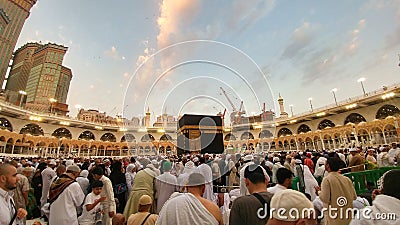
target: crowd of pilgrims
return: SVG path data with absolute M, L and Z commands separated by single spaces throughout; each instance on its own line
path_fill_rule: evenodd
M 241 224 L 229 217 L 229 213 L 235 199 L 250 194 L 249 182 L 245 182 L 245 167 L 251 164 L 257 165 L 261 168 L 267 180 L 268 193 L 275 194 L 282 190 L 291 188 L 292 177 L 299 177 L 298 189 L 315 205 L 324 205 L 317 193 L 321 191 L 321 180 L 333 170 L 325 167 L 329 158 L 341 159 L 335 162 L 341 164 L 338 168 L 347 168 L 347 172 L 390 166 L 395 166 L 400 150 L 396 144 L 377 148 L 366 148 L 340 149 L 333 151 L 295 151 L 268 153 L 238 154 L 197 154 L 178 156 L 173 155 L 169 156 L 160 155 L 154 156 L 138 156 L 119 158 L 115 157 L 101 158 L 45 158 L 41 157 L 27 158 L 1 158 L 0 163 L 9 163 L 16 167 L 19 179 L 13 197 L 16 207 L 26 209 L 27 214 L 26 221 L 41 217 L 45 219 L 50 224 L 79 224 L 84 225 L 111 224 L 121 217 L 121 224 L 152 224 L 156 223 L 164 205 L 174 192 L 188 192 L 185 188 L 191 173 L 199 173 L 204 177 L 205 183 L 202 197 L 218 205 L 222 217 L 216 217 L 219 224 Z M 147 209 L 148 213 L 141 217 L 135 217 L 136 213 L 143 211 L 140 207 L 147 202 L 152 206 Z M 371 198 L 357 198 L 362 204 L 361 208 L 371 204 Z M 70 199 L 60 199 L 65 190 L 72 192 Z

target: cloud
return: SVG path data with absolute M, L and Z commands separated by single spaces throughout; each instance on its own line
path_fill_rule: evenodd
M 350 41 L 345 48 L 345 52 L 344 50 L 345 55 L 354 55 L 360 47 L 361 46 L 361 42 L 359 38 L 359 36 L 361 32 L 366 26 L 366 19 L 360 19 L 357 26 L 352 32 L 351 30 L 351 39 Z
M 181 32 L 186 30 L 184 28 L 191 24 L 194 20 L 200 11 L 201 7 L 200 6 L 201 1 L 197 0 L 163 0 L 160 6 L 160 17 L 156 20 L 160 30 L 157 39 L 158 49 L 164 48 L 172 44 L 182 40 L 185 35 L 186 34 Z
M 246 1 L 238 0 L 230 1 L 230 4 L 222 7 L 215 2 L 200 0 L 163 0 L 160 6 L 160 15 L 157 20 L 157 24 L 159 28 L 159 33 L 157 37 L 157 46 L 158 50 L 162 49 L 170 45 L 185 41 L 197 39 L 217 39 L 222 34 L 230 33 L 236 36 L 241 32 L 251 27 L 256 22 L 272 11 L 275 6 L 275 0 L 252 0 Z M 166 68 L 183 58 L 192 52 L 182 51 L 167 54 L 160 60 L 161 68 Z M 198 15 L 202 15 L 201 19 L 198 18 Z
M 230 29 L 237 30 L 243 30 L 250 27 L 257 21 L 264 16 L 271 12 L 275 6 L 275 0 L 250 0 L 246 1 L 240 0 L 233 0 L 232 3 L 232 9 L 228 11 L 232 17 L 228 17 L 227 25 Z
M 304 22 L 301 26 L 295 29 L 290 39 L 289 43 L 285 49 L 282 55 L 282 58 L 287 58 L 292 59 L 300 55 L 300 54 L 304 54 L 305 49 L 311 44 L 315 37 L 315 30 L 310 23 L 306 22 Z
M 106 50 L 104 53 L 104 55 L 111 58 L 115 60 L 125 60 L 125 57 L 120 55 L 118 51 L 115 46 L 112 46 L 110 50 Z

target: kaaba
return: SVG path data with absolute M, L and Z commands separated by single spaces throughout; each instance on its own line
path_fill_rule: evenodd
M 223 138 L 222 127 L 222 119 L 220 116 L 198 115 L 185 114 L 178 120 L 177 137 L 177 151 L 178 155 L 195 153 L 199 153 L 203 154 L 208 153 L 215 154 L 219 154 L 224 152 Z

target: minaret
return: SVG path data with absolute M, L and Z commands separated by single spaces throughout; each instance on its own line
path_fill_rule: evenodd
M 167 127 L 168 119 L 168 115 L 166 110 L 167 110 L 165 107 L 164 113 L 162 115 L 162 123 L 164 128 Z
M 280 94 L 279 92 L 278 104 L 279 102 L 280 112 L 280 117 L 284 118 L 288 117 L 288 113 L 285 112 L 284 108 L 284 104 L 283 99 Z
M 151 112 L 150 114 L 149 106 L 145 115 L 144 122 L 146 124 L 144 124 L 146 128 L 150 127 L 150 118 Z

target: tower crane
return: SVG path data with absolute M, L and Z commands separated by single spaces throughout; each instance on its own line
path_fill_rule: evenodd
M 240 123 L 241 119 L 240 120 L 241 115 L 246 114 L 244 113 L 246 112 L 242 111 L 243 105 L 243 101 L 241 101 L 239 110 L 237 110 L 235 106 L 228 96 L 224 89 L 221 86 L 220 88 L 221 90 L 224 95 L 228 101 L 232 108 L 232 112 L 230 117 L 231 119 L 231 123 Z
M 230 104 L 233 110 L 233 112 L 236 112 L 237 111 L 234 105 L 230 99 L 229 98 L 225 91 L 221 86 L 220 88 L 221 90 L 224 95 Z

